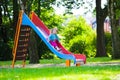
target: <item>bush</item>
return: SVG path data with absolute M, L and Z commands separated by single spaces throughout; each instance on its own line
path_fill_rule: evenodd
M 70 39 L 70 44 L 69 49 L 71 52 L 78 53 L 84 53 L 85 52 L 86 44 L 85 40 L 81 39 L 80 36 L 75 38 L 74 37 L 71 41 Z
M 111 39 L 111 33 L 107 33 L 109 32 L 105 33 L 105 41 L 106 51 L 108 56 L 111 57 L 112 53 L 112 39 L 111 41 L 112 37 Z
M 91 36 L 91 40 L 88 38 L 84 36 L 80 35 L 78 36 L 77 36 L 71 40 L 70 39 L 70 44 L 69 49 L 71 52 L 78 53 L 83 53 L 87 55 L 89 57 L 95 57 L 96 53 L 95 43 L 93 38 Z
M 41 56 L 41 59 L 53 59 L 54 58 L 54 54 L 49 52 L 48 53 L 46 52 L 45 54 Z
M 11 47 L 7 44 L 2 42 L 0 42 L 0 60 L 2 61 L 11 60 L 12 58 L 12 48 L 9 48 Z
M 63 41 L 66 48 L 67 47 L 71 52 L 78 53 L 82 53 L 86 54 L 86 56 L 90 57 L 94 57 L 96 54 L 96 40 L 95 35 L 96 37 L 95 31 L 92 30 L 91 26 L 86 23 L 85 19 L 81 17 L 77 18 L 73 17 L 72 20 L 69 21 L 67 25 L 66 25 L 64 30 L 63 31 L 63 36 L 65 37 Z
M 12 54 L 13 42 L 13 38 L 12 40 L 13 36 L 13 31 L 10 26 L 9 24 L 5 24 L 1 26 L 3 27 L 0 28 L 0 60 L 4 61 L 9 60 L 13 59 L 12 58 Z

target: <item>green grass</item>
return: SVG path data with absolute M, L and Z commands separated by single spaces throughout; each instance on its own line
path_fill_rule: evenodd
M 39 61 L 41 65 L 42 64 L 51 64 L 49 63 L 53 64 L 56 64 L 65 63 L 65 60 L 61 59 L 44 59 Z M 12 63 L 12 61 L 0 61 L 0 66 L 5 66 L 13 64 Z M 18 60 L 14 63 L 17 64 L 22 64 L 22 61 L 18 61 Z M 30 61 L 26 60 L 26 64 L 29 64 L 29 62 Z
M 0 75 L 0 79 L 3 80 L 116 80 L 120 78 L 120 65 L 118 66 L 88 66 L 72 67 L 55 67 L 39 68 L 17 68 L 11 69 L 13 68 L 7 68 L 7 69 L 5 68 L 1 69 Z
M 120 78 L 120 64 L 118 65 L 106 65 L 102 66 L 101 64 L 101 66 L 95 65 L 93 67 L 92 63 L 91 65 L 75 67 L 76 66 L 68 67 L 63 67 L 59 66 L 58 68 L 58 66 L 50 67 L 32 68 L 13 68 L 15 69 L 9 68 L 0 68 L 0 80 L 119 80 Z M 102 57 L 104 58 L 89 58 L 87 59 L 87 63 L 109 62 L 120 62 L 120 60 L 111 60 L 111 59 L 107 57 Z M 54 59 L 52 60 L 40 60 L 40 64 L 46 64 L 51 63 L 56 64 L 63 63 L 66 61 L 62 59 L 58 59 L 54 60 Z M 3 66 L 11 65 L 11 61 L 0 61 L 0 65 Z M 16 64 L 21 64 L 21 61 L 17 61 Z M 27 64 L 29 63 L 27 60 Z
M 120 59 L 118 59 L 114 60 L 109 57 L 99 57 L 95 58 L 87 58 L 87 62 L 120 62 Z

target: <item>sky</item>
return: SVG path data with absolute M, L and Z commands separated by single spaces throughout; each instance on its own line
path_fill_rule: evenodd
M 85 4 L 78 9 L 74 9 L 72 10 L 73 14 L 73 15 L 77 16 L 81 15 L 82 16 L 86 19 L 88 23 L 92 23 L 91 22 L 93 18 L 94 20 L 95 16 L 94 17 L 92 12 L 95 7 L 96 4 L 95 3 L 96 0 L 84 0 L 85 2 Z M 55 6 L 54 5 L 55 13 L 58 14 L 63 14 L 65 10 L 66 9 L 62 6 L 59 7 L 61 8 L 59 8 Z M 100 0 L 102 1 L 101 4 L 102 4 L 101 7 L 104 8 L 104 4 L 108 3 L 107 2 L 107 0 Z M 89 3 L 92 2 L 92 7 L 91 7 L 87 4 Z M 86 14 L 83 14 L 89 9 L 91 10 Z M 88 9 L 84 9 L 85 6 L 89 7 L 88 8 Z

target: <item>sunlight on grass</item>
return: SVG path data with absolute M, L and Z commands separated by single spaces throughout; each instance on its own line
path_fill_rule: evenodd
M 120 78 L 120 59 L 118 60 L 111 60 L 111 58 L 105 57 L 101 58 L 87 58 L 87 64 L 89 63 L 90 65 L 85 65 L 78 67 L 73 66 L 69 67 L 58 66 L 57 68 L 57 66 L 53 66 L 49 67 L 50 66 L 45 67 L 35 68 L 24 68 L 20 67 L 22 68 L 17 68 L 17 67 L 13 69 L 10 66 L 12 61 L 0 61 L 0 67 L 1 67 L 0 70 L 0 80 L 119 80 Z M 61 59 L 56 59 L 58 60 L 53 59 L 51 60 L 40 60 L 40 64 L 49 64 L 51 63 L 56 64 L 65 63 L 65 60 Z M 100 63 L 109 62 L 115 62 L 119 63 L 117 65 L 113 65 L 112 63 L 109 65 L 104 65 L 103 67 L 103 64 L 99 65 L 93 65 L 100 62 Z M 18 61 L 15 63 L 21 65 L 21 61 Z M 2 68 L 1 66 L 7 66 L 9 67 L 6 68 Z M 29 64 L 29 61 L 27 61 L 26 64 Z M 32 64 L 29 66 L 33 66 Z M 92 64 L 93 63 L 95 64 Z
M 120 78 L 120 65 L 115 65 L 117 66 L 88 66 L 72 67 L 56 67 L 40 68 L 15 68 L 13 69 L 9 68 L 5 68 L 1 69 L 0 75 L 0 79 L 5 80 L 119 80 Z
M 57 76 L 47 77 L 48 76 L 44 77 L 34 78 L 22 79 L 25 80 L 116 80 L 120 78 L 120 77 L 116 77 L 115 73 L 114 75 L 112 74 L 113 75 L 106 74 L 102 75 L 104 74 L 71 74 L 69 75 L 65 74 L 61 76 Z
M 99 57 L 95 58 L 87 58 L 87 62 L 120 62 L 120 59 L 118 59 L 114 60 L 109 57 Z

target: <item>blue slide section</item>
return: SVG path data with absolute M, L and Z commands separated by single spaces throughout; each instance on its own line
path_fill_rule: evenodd
M 38 28 L 36 28 L 38 27 L 34 25 L 34 24 L 24 12 L 23 14 L 22 21 L 22 25 L 27 25 L 31 27 L 38 35 L 44 42 L 48 47 L 51 51 L 59 57 L 65 59 L 69 59 L 74 61 L 75 64 L 76 60 L 74 56 L 75 55 L 69 54 L 65 54 L 58 51 L 54 48 L 52 47 L 50 43 L 49 43 L 45 37 L 42 32 L 43 31 Z

